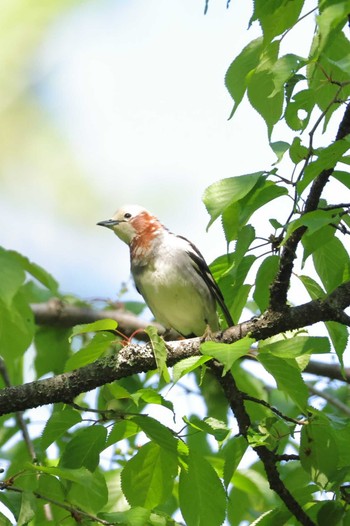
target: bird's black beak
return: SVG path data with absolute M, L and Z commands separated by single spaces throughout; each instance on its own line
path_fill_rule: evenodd
M 106 220 L 98 222 L 97 225 L 102 226 L 109 228 L 111 228 L 116 225 L 119 224 L 120 221 L 112 219 L 108 219 L 110 220 Z

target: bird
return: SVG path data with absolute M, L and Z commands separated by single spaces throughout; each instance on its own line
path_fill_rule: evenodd
M 141 294 L 156 320 L 167 330 L 173 329 L 186 338 L 206 335 L 208 330 L 212 334 L 220 329 L 217 311 L 218 303 L 229 327 L 234 325 L 231 315 L 225 303 L 223 295 L 213 277 L 211 272 L 202 255 L 195 245 L 183 236 L 173 234 L 152 214 L 144 208 L 135 204 L 125 205 L 118 209 L 111 219 L 98 222 L 97 225 L 109 228 L 124 242 L 129 246 L 131 272 L 137 291 Z

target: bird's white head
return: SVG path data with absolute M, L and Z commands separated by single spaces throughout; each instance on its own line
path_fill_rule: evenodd
M 144 237 L 149 235 L 151 231 L 153 232 L 161 227 L 159 221 L 144 208 L 138 205 L 133 204 L 129 205 L 125 205 L 118 209 L 111 219 L 99 222 L 98 225 L 109 228 L 123 241 L 129 245 L 131 244 L 135 237 L 142 235 Z

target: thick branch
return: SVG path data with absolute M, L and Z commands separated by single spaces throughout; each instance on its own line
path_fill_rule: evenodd
M 280 259 L 279 269 L 276 277 L 271 286 L 270 293 L 270 309 L 276 311 L 281 311 L 287 309 L 287 295 L 294 263 L 296 256 L 296 251 L 299 243 L 307 228 L 303 226 L 293 232 L 284 245 Z M 307 199 L 305 204 L 304 213 L 310 212 L 317 209 L 322 192 L 330 177 L 334 170 L 332 167 L 331 169 L 323 170 L 320 174 L 314 181 L 312 185 Z M 337 133 L 336 140 L 340 140 L 350 133 L 350 105 L 348 105 L 345 112 Z
M 31 305 L 37 325 L 44 325 L 61 327 L 66 328 L 72 327 L 77 324 L 82 324 L 89 323 L 103 319 L 107 317 L 118 321 L 118 329 L 128 337 L 135 332 L 144 329 L 149 325 L 155 326 L 160 335 L 164 335 L 164 328 L 155 322 L 146 322 L 135 315 L 122 309 L 104 310 L 100 310 L 83 307 L 78 307 L 64 304 L 59 300 L 53 299 L 46 303 L 36 304 Z M 332 364 L 311 360 L 307 366 L 305 372 L 319 376 L 323 376 L 330 379 L 344 381 L 344 379 L 350 383 L 350 369 L 345 371 L 345 379 L 340 367 L 338 364 Z M 134 337 L 141 341 L 148 341 L 148 337 L 146 333 L 142 332 L 137 332 Z M 176 339 L 176 333 L 171 332 L 166 334 L 166 340 Z
M 276 465 L 278 461 L 276 455 L 265 446 L 255 446 L 253 448 L 262 462 L 264 466 L 269 483 L 271 489 L 275 491 L 289 510 L 298 520 L 303 526 L 316 526 L 315 524 L 305 512 L 285 485 L 281 478 Z M 221 385 L 232 411 L 236 417 L 239 427 L 240 434 L 247 438 L 248 429 L 251 424 L 249 416 L 245 408 L 244 401 L 244 394 L 239 390 L 233 377 L 230 372 L 222 376 L 223 367 L 214 360 L 210 366 L 217 379 Z
M 59 402 L 70 402 L 79 394 L 130 375 L 155 369 L 156 365 L 150 345 L 139 346 L 134 344 L 130 344 L 122 349 L 117 355 L 98 360 L 93 363 L 72 372 L 65 373 L 52 378 L 28 383 L 21 386 L 4 388 L 0 393 L 0 415 L 24 410 L 42 405 Z M 286 331 L 305 327 L 306 319 L 309 325 L 322 321 L 339 321 L 344 308 L 350 305 L 350 281 L 336 289 L 330 296 L 323 300 L 316 300 L 290 309 L 283 313 L 274 313 L 269 311 L 260 317 L 230 328 L 223 332 L 216 334 L 216 341 L 227 343 L 231 343 L 240 339 L 248 334 L 257 340 L 261 340 Z M 184 358 L 198 354 L 201 341 L 200 337 L 187 340 L 168 342 L 168 355 L 167 363 L 170 367 Z

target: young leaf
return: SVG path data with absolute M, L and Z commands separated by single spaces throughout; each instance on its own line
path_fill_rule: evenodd
M 206 189 L 203 197 L 203 201 L 211 218 L 207 228 L 220 216 L 229 205 L 240 200 L 251 191 L 263 174 L 263 172 L 254 173 L 236 177 L 232 177 L 215 182 Z
M 167 350 L 166 345 L 163 339 L 159 335 L 156 328 L 152 326 L 148 326 L 145 330 L 150 339 L 150 342 L 152 346 L 155 359 L 160 377 L 163 376 L 165 382 L 168 383 L 171 381 L 170 375 L 166 365 L 167 357 Z
M 111 319 L 105 318 L 107 319 L 100 320 L 87 324 L 76 325 L 72 330 L 71 337 L 70 335 L 69 341 L 71 342 L 74 336 L 91 332 L 106 331 L 112 330 L 113 332 L 117 327 L 118 325 L 116 321 Z
M 216 359 L 224 365 L 223 375 L 225 375 L 231 368 L 235 361 L 247 354 L 252 345 L 252 344 L 256 343 L 254 339 L 247 337 L 242 338 L 242 339 L 231 344 L 225 344 L 208 341 L 201 344 L 200 348 L 201 354 L 208 355 Z
M 193 371 L 204 364 L 212 358 L 205 356 L 192 356 L 182 360 L 174 365 L 173 370 L 173 382 L 175 383 L 179 381 L 183 376 Z
M 65 371 L 73 370 L 86 365 L 93 362 L 99 358 L 110 347 L 111 343 L 115 340 L 115 336 L 109 332 L 105 332 L 103 330 L 94 335 L 87 345 L 72 355 L 67 361 L 65 365 Z

